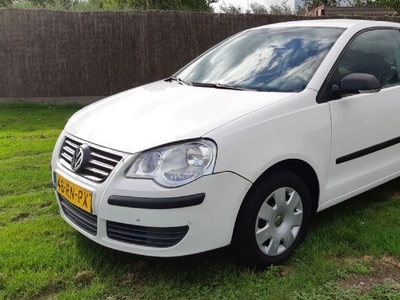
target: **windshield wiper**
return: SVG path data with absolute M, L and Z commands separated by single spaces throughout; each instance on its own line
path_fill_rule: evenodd
M 170 76 L 170 77 L 166 79 L 169 81 L 175 81 L 183 85 L 191 85 L 191 84 L 175 76 Z
M 254 89 L 243 88 L 241 87 L 224 84 L 216 83 L 208 83 L 194 82 L 190 83 L 185 81 L 178 77 L 174 76 L 171 76 L 165 80 L 170 81 L 175 81 L 183 85 L 187 85 L 199 87 L 205 87 L 222 89 L 237 90 L 243 91 L 248 90 L 256 90 Z
M 250 90 L 250 89 L 243 88 L 241 87 L 224 84 L 216 83 L 208 83 L 192 82 L 192 84 L 191 85 L 199 87 L 220 88 L 218 89 L 240 90 L 241 91 Z

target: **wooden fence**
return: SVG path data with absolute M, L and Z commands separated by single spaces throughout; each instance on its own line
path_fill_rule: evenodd
M 216 43 L 239 31 L 256 26 L 285 21 L 300 19 L 302 17 L 292 16 L 253 15 L 245 14 L 240 15 L 165 11 L 80 12 L 38 10 L 0 9 L 0 98 L 45 97 L 105 96 L 165 77 L 172 74 L 198 55 Z

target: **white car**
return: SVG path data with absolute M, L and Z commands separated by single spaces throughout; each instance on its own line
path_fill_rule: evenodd
M 52 159 L 53 184 L 62 217 L 81 234 L 106 247 L 146 256 L 171 257 L 198 253 L 230 245 L 245 263 L 261 268 L 280 263 L 290 256 L 304 238 L 310 221 L 315 213 L 352 197 L 398 176 L 400 171 L 400 23 L 348 20 L 316 20 L 281 23 L 246 30 L 218 44 L 169 78 L 120 93 L 86 107 L 71 117 L 56 144 Z

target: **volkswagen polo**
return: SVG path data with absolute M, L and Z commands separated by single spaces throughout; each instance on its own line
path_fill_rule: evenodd
M 82 234 L 99 244 L 118 250 L 147 256 L 170 257 L 194 254 L 230 245 L 243 262 L 260 268 L 280 263 L 289 257 L 304 238 L 310 221 L 315 213 L 352 197 L 398 176 L 400 169 L 400 75 L 400 25 L 395 23 L 360 20 L 309 20 L 268 25 L 243 31 L 213 47 L 169 78 L 125 91 L 85 107 L 71 117 L 56 143 L 52 159 L 52 170 L 55 193 L 63 219 Z

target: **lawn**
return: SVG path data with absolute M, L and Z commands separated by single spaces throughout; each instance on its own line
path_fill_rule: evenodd
M 283 265 L 256 272 L 248 269 L 235 262 L 228 248 L 201 255 L 170 259 L 146 258 L 111 250 L 98 245 L 80 235 L 61 219 L 51 186 L 49 163 L 53 146 L 66 121 L 80 106 L 54 106 L 42 104 L 0 104 L 0 299 L 232 299 L 400 299 L 400 192 L 400 180 L 395 180 L 385 185 L 318 214 L 312 224 L 308 237 L 292 258 Z

